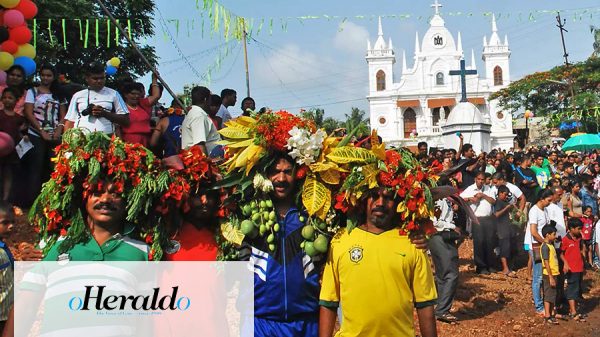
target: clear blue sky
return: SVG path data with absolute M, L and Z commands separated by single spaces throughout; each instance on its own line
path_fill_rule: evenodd
M 368 37 L 373 44 L 377 33 L 377 20 L 371 17 L 390 15 L 410 14 L 410 18 L 383 18 L 384 38 L 392 38 L 396 56 L 395 81 L 399 80 L 402 50 L 405 50 L 411 67 L 416 30 L 422 38 L 429 25 L 428 18 L 434 13 L 430 6 L 433 0 L 308 0 L 298 1 L 280 0 L 221 0 L 221 4 L 237 15 L 254 19 L 255 28 L 262 17 L 266 19 L 261 32 L 248 43 L 250 70 L 251 94 L 259 107 L 268 106 L 274 109 L 284 108 L 295 113 L 302 107 L 323 107 L 327 115 L 340 119 L 354 106 L 367 110 L 367 67 L 364 59 Z M 470 62 L 471 49 L 475 50 L 478 70 L 482 70 L 481 52 L 483 36 L 491 34 L 491 17 L 483 13 L 496 12 L 499 32 L 502 40 L 507 33 L 511 51 L 511 79 L 516 80 L 529 73 L 546 70 L 563 62 L 560 38 L 554 13 L 537 13 L 538 10 L 562 10 L 567 22 L 566 44 L 572 61 L 582 61 L 592 53 L 592 38 L 589 25 L 600 26 L 600 2 L 595 0 L 440 0 L 446 26 L 455 37 L 460 30 L 467 63 Z M 218 95 L 223 88 L 232 88 L 238 91 L 238 103 L 232 110 L 239 113 L 239 105 L 246 92 L 242 44 L 234 40 L 226 43 L 219 33 L 211 35 L 207 18 L 203 37 L 201 27 L 202 9 L 196 9 L 196 0 L 156 0 L 158 9 L 155 15 L 156 36 L 146 42 L 154 45 L 160 58 L 159 70 L 169 85 L 177 92 L 182 92 L 184 84 L 195 83 L 206 84 L 206 76 L 202 77 L 209 68 L 213 69 L 208 87 Z M 347 17 L 347 20 L 339 19 L 298 20 L 293 18 L 310 15 Z M 185 62 L 163 27 L 162 17 L 180 51 L 188 57 L 190 65 Z M 174 19 L 179 19 L 179 30 L 177 34 Z M 269 22 L 272 17 L 274 24 L 270 35 Z M 220 50 L 222 54 L 220 65 L 216 64 Z M 282 17 L 287 24 L 285 31 L 282 27 Z M 170 102 L 170 97 L 165 96 L 162 102 Z

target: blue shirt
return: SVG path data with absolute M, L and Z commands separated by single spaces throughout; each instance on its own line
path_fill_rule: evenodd
M 598 213 L 598 204 L 597 202 L 598 196 L 592 192 L 587 190 L 587 188 L 583 187 L 580 192 L 581 196 L 582 203 L 582 207 L 590 206 L 592 208 L 592 212 L 595 217 Z

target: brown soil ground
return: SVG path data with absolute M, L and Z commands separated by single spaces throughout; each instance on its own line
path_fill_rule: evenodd
M 459 284 L 452 311 L 455 316 L 460 320 L 458 324 L 447 324 L 438 322 L 437 327 L 439 336 L 458 336 L 463 337 L 478 336 L 575 336 L 579 337 L 588 336 L 600 336 L 600 274 L 592 271 L 587 272 L 584 279 L 584 299 L 580 311 L 588 315 L 587 322 L 561 321 L 559 325 L 549 325 L 544 323 L 542 318 L 535 316 L 530 283 L 526 269 L 527 257 L 523 252 L 517 260 L 517 278 L 510 278 L 500 274 L 480 276 L 475 273 L 475 268 L 472 262 L 472 241 L 468 240 L 463 243 L 459 249 L 460 267 Z
M 563 321 L 557 326 L 551 326 L 544 323 L 542 318 L 537 317 L 534 312 L 530 284 L 525 266 L 527 261 L 526 255 L 520 254 L 517 263 L 517 278 L 509 278 L 501 274 L 496 274 L 485 276 L 477 276 L 472 261 L 472 241 L 466 240 L 459 249 L 460 265 L 460 280 L 453 308 L 453 314 L 459 318 L 459 323 L 450 325 L 438 322 L 437 327 L 439 336 L 458 336 L 462 337 L 499 336 L 505 337 L 530 336 L 600 336 L 600 274 L 590 271 L 586 273 L 584 281 L 584 295 L 585 299 L 582 304 L 581 312 L 588 314 L 587 322 Z M 18 260 L 21 255 L 17 247 L 20 242 L 35 242 L 36 234 L 32 227 L 26 223 L 25 215 L 17 218 L 17 223 L 10 236 L 6 241 Z

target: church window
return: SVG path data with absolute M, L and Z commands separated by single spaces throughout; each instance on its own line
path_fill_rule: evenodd
M 432 112 L 432 125 L 435 126 L 439 125 L 439 122 L 441 118 L 441 114 L 440 112 L 442 108 L 443 108 L 444 114 L 444 119 L 447 119 L 450 111 L 449 107 L 445 106 L 444 107 L 440 108 L 434 108 Z
M 386 121 L 385 117 L 380 117 L 379 119 L 379 123 L 382 125 L 383 125 L 387 122 Z
M 383 70 L 379 70 L 376 75 L 376 81 L 377 91 L 382 91 L 386 89 L 385 76 L 386 76 L 384 71 Z
M 502 69 L 500 66 L 496 66 L 493 70 L 494 81 L 494 85 L 496 86 L 503 85 L 503 76 Z
M 404 111 L 403 115 L 404 137 L 405 138 L 410 138 L 410 133 L 411 135 L 412 130 L 416 130 L 416 115 L 415 111 L 411 108 L 409 108 Z
M 436 85 L 444 85 L 444 74 L 442 72 L 438 72 L 436 75 Z

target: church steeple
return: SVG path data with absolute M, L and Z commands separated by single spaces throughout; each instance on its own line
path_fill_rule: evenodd
M 489 40 L 489 46 L 500 46 L 503 44 L 502 43 L 498 35 L 498 31 L 496 21 L 495 14 L 492 14 L 492 33 Z
M 462 55 L 463 51 L 461 35 L 460 31 L 458 32 L 457 45 L 457 52 L 461 53 Z
M 483 59 L 486 71 L 486 79 L 488 82 L 490 87 L 495 87 L 507 85 L 510 81 L 510 76 L 509 61 L 511 52 L 509 48 L 507 35 L 502 43 L 498 33 L 498 28 L 495 15 L 493 13 L 492 18 L 491 27 L 492 32 L 488 41 L 484 35 L 484 40 L 482 58 Z
M 419 54 L 420 52 L 420 44 L 418 31 L 416 32 L 415 43 L 415 55 Z
M 386 46 L 383 34 L 382 23 L 381 21 L 381 17 L 379 17 L 378 20 L 378 37 L 375 43 L 374 48 L 376 50 L 382 50 L 387 49 Z

